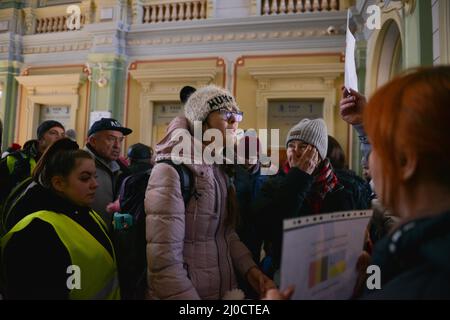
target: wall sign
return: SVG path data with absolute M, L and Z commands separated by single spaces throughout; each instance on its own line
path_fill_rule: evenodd
M 154 108 L 154 112 L 153 125 L 158 125 L 156 126 L 162 125 L 167 126 L 175 117 L 184 115 L 184 111 L 183 106 L 179 103 L 162 103 L 160 104 L 156 104 Z
M 268 129 L 280 129 L 279 139 L 280 147 L 284 148 L 285 140 L 290 129 L 304 118 L 314 119 L 319 118 L 323 118 L 323 101 L 277 101 L 269 102 L 268 119 Z
M 68 106 L 62 106 L 42 105 L 40 111 L 40 122 L 38 123 L 41 123 L 48 120 L 55 120 L 59 122 L 67 129 L 69 129 L 70 123 L 70 107 Z

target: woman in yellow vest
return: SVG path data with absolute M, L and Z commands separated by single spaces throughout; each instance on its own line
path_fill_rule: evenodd
M 97 188 L 95 163 L 89 153 L 79 149 L 77 143 L 66 138 L 53 143 L 39 161 L 33 174 L 33 179 L 40 189 L 30 202 L 41 203 L 42 210 L 29 214 L 17 223 L 0 241 L 1 283 L 4 298 L 9 299 L 120 299 L 120 291 L 118 286 L 116 260 L 113 246 L 104 221 L 90 208 Z

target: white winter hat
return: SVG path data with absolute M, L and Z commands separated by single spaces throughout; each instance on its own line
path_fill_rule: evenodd
M 317 148 L 321 159 L 325 159 L 327 154 L 328 142 L 327 128 L 324 120 L 319 118 L 314 120 L 306 119 L 301 120 L 298 124 L 291 128 L 287 136 L 286 143 L 286 147 L 290 141 L 295 140 L 300 140 Z
M 240 110 L 234 98 L 229 91 L 214 85 L 209 85 L 201 88 L 190 95 L 184 107 L 185 111 L 185 116 L 192 125 L 196 121 L 205 121 L 209 114 L 214 111 L 221 109 L 226 109 L 230 111 L 236 112 Z

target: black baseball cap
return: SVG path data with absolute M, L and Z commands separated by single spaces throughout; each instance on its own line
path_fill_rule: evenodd
M 133 131 L 131 129 L 124 127 L 116 120 L 111 118 L 101 118 L 101 119 L 94 122 L 88 132 L 88 136 L 90 136 L 95 133 L 101 131 L 109 130 L 122 132 L 125 136 L 130 134 Z

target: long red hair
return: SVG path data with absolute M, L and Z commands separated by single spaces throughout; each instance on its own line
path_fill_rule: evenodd
M 402 184 L 401 169 L 404 158 L 405 151 L 414 152 L 417 156 L 418 163 L 417 172 L 420 172 L 420 177 L 425 177 L 445 186 L 450 186 L 450 140 L 449 136 L 450 122 L 450 66 L 444 66 L 431 68 L 417 69 L 407 73 L 393 80 L 379 89 L 370 100 L 364 112 L 364 125 L 370 141 L 379 158 L 383 175 L 382 198 L 385 206 L 397 210 L 397 198 L 398 187 Z M 414 180 L 409 183 L 413 184 Z

